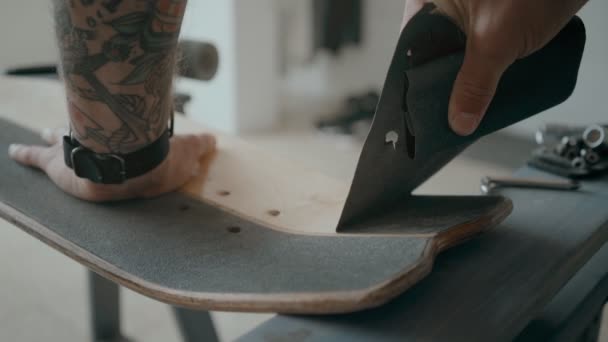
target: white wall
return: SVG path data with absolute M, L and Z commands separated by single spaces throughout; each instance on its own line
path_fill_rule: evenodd
M 214 3 L 218 0 L 195 0 L 189 1 L 182 28 L 182 38 L 191 40 L 208 42 L 216 46 L 219 54 L 219 64 L 217 72 L 212 82 L 204 82 L 187 79 L 180 79 L 177 83 L 177 89 L 192 94 L 192 99 L 185 109 L 196 119 L 203 122 L 210 122 L 214 128 L 225 130 L 236 126 L 236 113 L 237 109 L 236 102 L 235 68 L 229 66 L 236 63 L 234 40 L 234 27 L 231 18 L 233 11 L 233 1 L 226 1 L 214 7 Z
M 219 70 L 212 81 L 201 81 L 182 79 L 177 82 L 178 91 L 187 91 L 192 96 L 192 100 L 186 107 L 186 112 L 193 118 L 211 127 L 230 133 L 241 133 L 268 130 L 278 124 L 276 28 L 276 9 L 274 0 L 190 0 L 182 28 L 182 38 L 211 43 L 217 47 L 219 55 Z
M 340 97 L 350 92 L 364 90 L 371 86 L 381 87 L 399 31 L 404 0 L 366 0 L 364 4 L 365 21 L 364 43 L 362 49 L 347 49 L 339 59 L 319 55 L 312 64 L 299 64 L 292 67 L 286 78 L 281 84 L 281 92 L 285 97 L 283 105 L 287 112 L 305 116 L 316 115 L 321 112 L 327 112 L 338 103 Z M 608 1 L 590 1 L 581 13 L 588 29 L 588 40 L 577 87 L 571 99 L 559 106 L 513 127 L 508 131 L 529 136 L 543 121 L 562 121 L 574 123 L 585 123 L 599 121 L 608 121 L 608 111 L 604 105 L 604 100 L 608 95 L 608 19 Z M 49 1 L 31 0 L 19 0 L 12 3 L 9 10 L 0 11 L 0 40 L 2 47 L 0 54 L 0 68 L 36 63 L 56 61 L 55 45 Z M 212 31 L 221 45 L 221 35 L 216 34 L 222 23 L 198 17 L 201 9 L 194 9 L 205 4 L 211 5 L 225 0 L 191 0 L 189 5 L 190 25 L 198 25 L 202 37 Z M 220 62 L 220 70 L 227 61 L 223 58 Z M 242 1 L 261 1 L 267 4 L 268 0 L 237 0 Z M 218 108 L 211 111 L 227 109 Z M 208 93 L 212 90 L 201 90 Z
M 364 92 L 371 88 L 381 89 L 397 40 L 399 36 L 404 4 L 404 0 L 367 0 L 363 2 L 364 23 L 363 40 L 361 45 L 357 47 L 347 47 L 343 49 L 338 57 L 323 53 L 315 57 L 311 63 L 297 65 L 290 69 L 282 84 L 282 89 L 284 100 L 283 105 L 286 112 L 291 115 L 311 115 L 316 116 L 329 113 L 338 107 L 345 96 L 355 92 Z
M 234 21 L 236 33 L 234 37 L 234 42 L 236 49 L 236 76 L 237 94 L 238 132 L 254 132 L 272 129 L 278 126 L 279 109 L 278 100 L 278 53 L 277 49 L 278 39 L 278 9 L 274 0 L 235 0 L 235 16 Z
M 3 8 L 0 12 L 0 70 L 12 67 L 44 63 L 55 63 L 57 59 L 56 42 L 53 27 L 51 1 L 45 0 L 17 0 L 3 3 Z

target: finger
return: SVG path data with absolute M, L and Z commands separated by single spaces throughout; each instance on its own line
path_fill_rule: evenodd
M 14 160 L 21 164 L 28 166 L 44 169 L 52 157 L 52 155 L 49 148 L 40 146 L 28 146 L 16 144 L 11 144 L 9 147 L 9 156 Z
M 47 143 L 51 145 L 58 143 L 62 140 L 62 138 L 67 132 L 68 131 L 64 128 L 58 128 L 54 129 L 46 128 L 42 130 L 41 135 L 42 139 Z
M 467 48 L 462 66 L 458 74 L 453 87 L 449 105 L 449 122 L 452 129 L 455 133 L 465 136 L 471 134 L 476 130 L 484 115 L 496 91 L 497 86 L 502 75 L 506 69 L 512 62 L 505 58 L 490 58 L 482 54 L 471 48 Z

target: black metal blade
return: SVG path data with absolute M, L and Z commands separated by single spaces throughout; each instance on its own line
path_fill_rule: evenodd
M 450 129 L 447 116 L 450 92 L 464 56 L 465 39 L 463 33 L 446 17 L 433 13 L 433 5 L 426 5 L 404 28 L 391 63 L 371 129 L 365 142 L 337 230 L 344 231 L 354 219 L 360 220 L 380 214 L 390 207 L 406 205 L 407 200 L 415 189 L 480 137 L 515 123 L 556 105 L 568 99 L 575 86 L 585 41 L 585 30 L 582 21 L 576 17 L 546 46 L 534 54 L 513 64 L 503 75 L 494 99 L 477 131 L 468 137 L 458 136 Z

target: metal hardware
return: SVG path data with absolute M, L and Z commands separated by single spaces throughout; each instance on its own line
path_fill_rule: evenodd
M 549 123 L 544 125 L 536 131 L 535 135 L 535 139 L 538 145 L 549 145 L 559 143 L 563 136 L 574 136 L 582 134 L 583 130 L 581 127 L 575 126 L 566 125 L 562 124 Z
M 600 155 L 596 152 L 590 149 L 582 149 L 580 153 L 581 157 L 583 157 L 586 163 L 590 164 L 591 165 L 598 163 L 600 160 Z
M 74 171 L 76 174 L 76 170 L 75 155 L 78 153 L 85 150 L 84 149 L 82 146 L 80 146 L 73 149 L 72 150 L 70 156 L 71 164 Z M 70 139 L 72 139 L 72 133 L 70 129 Z
M 574 168 L 585 168 L 586 166 L 586 162 L 584 158 L 580 157 L 574 157 L 571 162 L 571 166 Z
M 576 190 L 580 188 L 580 183 L 570 180 L 557 180 L 514 178 L 502 178 L 484 177 L 481 181 L 481 191 L 483 194 L 487 194 L 498 188 L 503 188 L 507 187 L 516 188 L 529 188 L 555 190 Z
M 593 149 L 603 150 L 608 148 L 608 128 L 598 125 L 589 125 L 585 130 L 582 136 L 584 143 L 589 147 Z
M 96 154 L 92 154 L 97 160 L 104 160 L 113 159 L 118 161 L 120 165 L 120 170 L 119 174 L 121 178 L 119 183 L 123 183 L 127 180 L 126 169 L 126 163 L 124 159 L 118 155 L 114 154 Z M 87 153 L 88 151 L 83 146 L 79 146 L 71 150 L 70 158 L 73 170 L 76 175 L 80 176 L 81 174 L 78 169 L 77 164 L 75 161 L 75 156 L 79 153 L 83 153 L 81 152 Z M 99 176 L 98 181 L 103 183 L 103 177 L 101 176 L 102 172 L 98 172 Z
M 392 144 L 394 150 L 395 149 L 396 151 L 396 146 L 398 142 L 399 138 L 399 136 L 397 132 L 390 130 L 392 131 L 387 132 L 385 136 L 385 143 L 388 144 Z
M 533 156 L 529 163 L 534 166 L 543 170 L 563 176 L 574 178 L 586 177 L 608 171 L 608 125 L 594 124 L 586 126 L 571 126 L 555 124 L 548 124 L 536 132 L 536 142 L 541 146 L 533 152 Z
M 169 137 L 173 137 L 174 133 L 174 118 L 175 114 L 174 111 L 171 111 L 171 115 L 169 125 Z

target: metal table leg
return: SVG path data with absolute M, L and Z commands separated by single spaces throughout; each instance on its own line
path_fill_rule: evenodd
M 96 342 L 111 342 L 128 341 L 121 335 L 120 320 L 119 286 L 116 284 L 102 277 L 91 271 L 88 271 L 89 291 L 90 313 L 92 332 L 92 339 Z
M 172 307 L 184 341 L 185 342 L 198 342 L 202 341 L 209 342 L 215 342 L 219 341 L 209 312 L 205 311 L 197 311 L 176 307 Z

